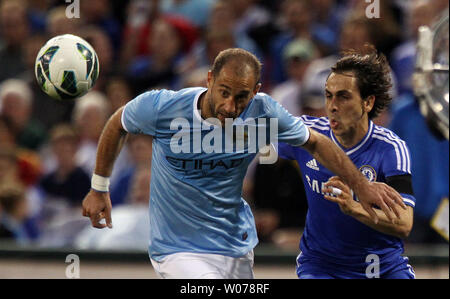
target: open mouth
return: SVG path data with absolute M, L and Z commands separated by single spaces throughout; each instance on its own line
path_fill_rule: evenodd
M 335 120 L 331 119 L 333 120 L 330 120 L 330 126 L 332 129 L 336 129 L 339 125 L 339 122 Z

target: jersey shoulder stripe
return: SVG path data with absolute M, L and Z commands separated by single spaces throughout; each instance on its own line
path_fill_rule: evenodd
M 379 126 L 375 126 L 374 134 L 371 136 L 375 139 L 379 140 L 388 145 L 393 147 L 396 155 L 397 163 L 397 170 L 402 171 L 407 173 L 411 173 L 411 166 L 410 155 L 406 143 L 397 136 L 391 131 L 385 128 Z
M 317 129 L 315 130 L 322 131 L 330 131 L 329 122 L 327 118 L 323 117 L 319 118 L 304 115 L 300 117 L 304 124 L 310 128 Z
M 405 163 L 406 163 L 405 168 L 408 173 L 412 172 L 411 171 L 411 162 L 409 150 L 407 146 L 405 141 L 403 140 L 392 131 L 386 128 L 380 126 L 376 126 L 375 131 L 376 132 L 381 135 L 386 136 L 391 140 L 399 145 L 399 147 L 403 155 L 406 160 Z

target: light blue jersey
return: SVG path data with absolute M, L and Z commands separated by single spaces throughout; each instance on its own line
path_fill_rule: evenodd
M 153 135 L 152 172 L 150 202 L 150 222 L 151 230 L 149 246 L 149 254 L 152 259 L 159 261 L 167 255 L 178 252 L 189 252 L 218 254 L 235 257 L 243 256 L 257 245 L 258 241 L 253 216 L 249 206 L 241 196 L 243 180 L 248 166 L 257 153 L 248 149 L 248 139 L 244 150 L 228 152 L 224 133 L 221 138 L 213 139 L 215 145 L 213 153 L 207 145 L 211 145 L 210 133 L 217 128 L 222 132 L 227 130 L 218 127 L 214 127 L 201 118 L 197 107 L 199 96 L 207 90 L 203 88 L 189 88 L 177 92 L 165 90 L 147 92 L 137 97 L 126 105 L 122 117 L 122 124 L 125 130 L 131 133 Z M 265 126 L 266 133 L 273 124 L 268 119 L 277 119 L 278 140 L 294 145 L 302 145 L 309 139 L 309 131 L 300 119 L 293 116 L 266 94 L 258 93 L 251 101 L 239 117 L 244 123 L 254 123 L 250 120 L 263 120 L 255 122 L 257 127 Z M 197 146 L 200 139 L 202 146 Z M 264 144 L 270 142 L 268 137 Z M 251 138 L 246 134 L 244 139 Z

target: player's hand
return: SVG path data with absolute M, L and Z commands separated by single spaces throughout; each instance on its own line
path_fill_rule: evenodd
M 361 205 L 368 213 L 376 225 L 379 220 L 377 215 L 374 210 L 374 206 L 381 208 L 391 222 L 394 223 L 396 216 L 399 220 L 400 218 L 399 206 L 405 210 L 407 209 L 400 194 L 396 190 L 389 186 L 383 183 L 377 182 L 368 182 L 364 186 L 354 191 L 358 198 Z
M 326 194 L 325 193 L 324 198 L 339 205 L 340 209 L 344 214 L 348 215 L 352 215 L 353 211 L 362 205 L 353 199 L 353 195 L 349 186 L 344 183 L 340 178 L 334 176 L 328 180 L 325 184 L 325 189 L 324 187 L 323 192 L 331 194 L 333 193 L 332 187 L 337 188 L 341 191 L 341 194 L 335 196 L 331 196 Z
M 93 227 L 101 229 L 107 227 L 112 228 L 112 224 L 111 213 L 112 207 L 109 193 L 98 192 L 91 189 L 84 199 L 82 203 L 82 215 L 90 218 Z M 106 219 L 106 224 L 100 223 L 101 219 Z

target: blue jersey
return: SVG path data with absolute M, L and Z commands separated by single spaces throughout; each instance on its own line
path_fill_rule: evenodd
M 214 126 L 206 120 L 201 119 L 197 106 L 200 95 L 207 91 L 203 88 L 189 88 L 177 92 L 164 90 L 146 92 L 127 104 L 122 115 L 122 124 L 125 130 L 131 133 L 147 134 L 153 136 L 152 173 L 150 188 L 150 229 L 149 254 L 156 262 L 169 254 L 179 252 L 190 252 L 218 254 L 235 257 L 242 256 L 255 247 L 258 241 L 253 216 L 248 205 L 241 196 L 243 180 L 248 166 L 257 153 L 249 150 L 248 140 L 243 150 L 235 150 L 230 152 L 223 134 L 214 140 L 215 145 L 214 150 L 210 147 L 212 132 L 225 132 L 220 126 Z M 278 140 L 297 145 L 305 143 L 309 137 L 309 131 L 299 118 L 294 117 L 266 94 L 258 93 L 238 118 L 243 122 L 235 120 L 236 132 L 240 125 L 247 124 L 263 127 L 262 132 L 269 130 L 272 124 L 268 119 L 277 119 Z M 265 122 L 251 122 L 257 119 Z
M 307 262 L 320 265 L 331 271 L 347 271 L 352 274 L 364 276 L 367 265 L 366 260 L 369 254 L 379 255 L 381 266 L 380 272 L 386 271 L 397 263 L 402 264 L 405 260 L 400 256 L 403 252 L 403 244 L 401 239 L 377 231 L 349 216 L 342 213 L 337 204 L 324 199 L 322 191 L 323 185 L 330 177 L 335 175 L 319 163 L 304 149 L 279 143 L 279 155 L 287 159 L 296 160 L 300 166 L 308 202 L 308 210 L 305 228 L 300 244 L 301 254 L 297 262 L 301 264 Z M 328 137 L 343 150 L 362 173 L 371 181 L 386 182 L 387 177 L 400 175 L 411 174 L 411 163 L 408 149 L 405 143 L 390 130 L 376 125 L 370 121 L 369 129 L 365 137 L 356 145 L 350 149 L 346 149 L 341 146 L 333 134 L 327 118 L 318 118 L 303 116 L 302 119 L 308 127 Z M 401 193 L 406 205 L 415 207 L 415 199 L 413 195 Z

